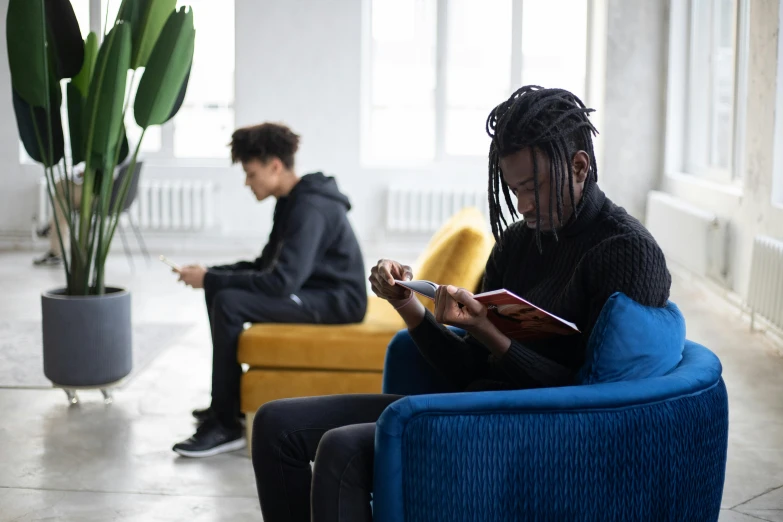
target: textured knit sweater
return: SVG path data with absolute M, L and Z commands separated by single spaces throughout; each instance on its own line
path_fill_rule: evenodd
M 436 322 L 431 313 L 427 312 L 424 321 L 410 333 L 424 357 L 453 384 L 455 391 L 466 390 L 546 387 L 572 384 L 577 372 L 584 362 L 586 345 L 595 323 L 607 299 L 615 292 L 622 292 L 641 305 L 661 307 L 668 301 L 671 280 L 662 251 L 642 224 L 608 199 L 594 182 L 587 187 L 579 204 L 579 212 L 557 234 L 541 233 L 542 250 L 538 249 L 534 231 L 521 222 L 511 225 L 504 234 L 501 249 L 496 245 L 486 266 L 483 290 L 507 289 L 552 313 L 576 324 L 582 334 L 522 344 L 514 340 L 502 358 L 493 357 L 487 349 L 470 336 L 458 336 Z

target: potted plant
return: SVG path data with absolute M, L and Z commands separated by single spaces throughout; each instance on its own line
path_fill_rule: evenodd
M 106 284 L 105 265 L 145 132 L 150 126 L 163 124 L 176 114 L 184 99 L 193 55 L 195 34 L 192 9 L 176 9 L 176 0 L 123 0 L 116 19 L 99 44 L 95 32 L 83 40 L 70 0 L 9 0 L 7 16 L 7 43 L 15 112 L 21 140 L 29 156 L 43 165 L 50 203 L 66 217 L 70 250 L 64 253 L 65 286 L 42 293 L 42 321 L 45 376 L 56 386 L 64 387 L 73 403 L 77 400 L 73 389 L 81 387 L 100 388 L 109 401 L 108 387 L 128 375 L 132 369 L 130 292 Z M 114 168 L 130 154 L 123 121 L 131 100 L 129 87 L 137 74 L 141 74 L 132 110 L 142 132 L 131 156 L 129 170 L 112 197 Z M 81 203 L 77 209 L 69 192 L 76 176 L 74 166 L 84 162 Z M 64 86 L 66 102 L 67 126 L 61 119 Z M 66 232 L 54 226 L 62 248 Z M 70 157 L 65 153 L 69 142 Z

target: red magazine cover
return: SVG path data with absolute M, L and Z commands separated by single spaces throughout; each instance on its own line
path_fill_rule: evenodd
M 521 341 L 528 341 L 539 340 L 562 335 L 571 335 L 581 333 L 575 325 L 540 308 L 507 290 L 503 289 L 474 295 L 476 300 L 486 305 L 488 309 L 488 317 L 493 324 L 509 338 Z M 396 281 L 396 283 L 430 299 L 434 299 L 435 293 L 439 285 L 428 281 Z

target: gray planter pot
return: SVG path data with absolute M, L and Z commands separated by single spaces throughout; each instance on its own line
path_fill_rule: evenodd
M 130 373 L 132 365 L 131 296 L 127 290 L 107 287 L 105 296 L 67 296 L 64 289 L 58 289 L 42 294 L 43 361 L 45 375 L 54 385 L 66 388 L 88 387 L 103 388 L 122 379 Z

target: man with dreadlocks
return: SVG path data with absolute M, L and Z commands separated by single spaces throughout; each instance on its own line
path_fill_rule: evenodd
M 394 279 L 413 279 L 411 268 L 390 260 L 380 260 L 369 277 L 374 292 L 394 305 L 423 357 L 457 391 L 547 387 L 571 384 L 584 361 L 586 343 L 605 301 L 617 291 L 646 306 L 665 306 L 671 281 L 662 252 L 652 237 L 639 222 L 609 200 L 597 185 L 597 168 L 591 139 L 597 132 L 587 116 L 593 111 L 568 91 L 526 85 L 494 109 L 487 120 L 487 131 L 492 139 L 489 156 L 489 188 L 490 220 L 497 243 L 486 266 L 484 290 L 507 289 L 576 324 L 584 334 L 525 344 L 509 339 L 488 321 L 485 308 L 467 290 L 442 285 L 437 292 L 434 316 Z M 400 397 L 387 395 L 367 395 L 306 398 L 272 402 L 260 408 L 254 422 L 253 460 L 264 519 L 269 522 L 303 520 L 328 520 L 371 520 L 370 500 L 375 422 L 384 409 Z M 509 225 L 501 204 L 507 205 L 512 220 L 521 214 L 523 220 Z M 442 324 L 461 327 L 468 335 L 457 335 Z M 309 462 L 315 460 L 312 476 Z

